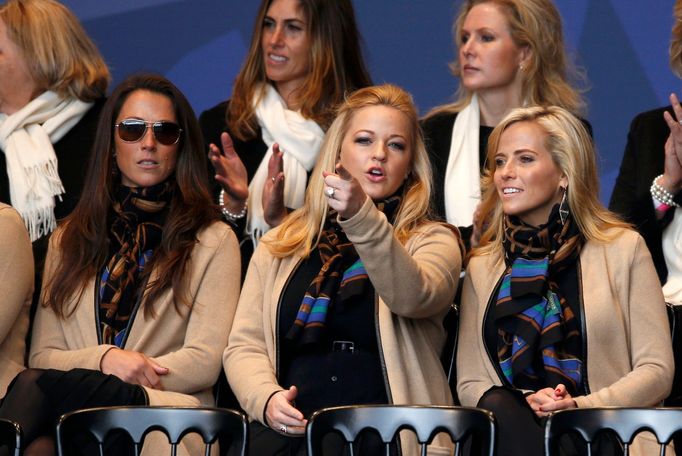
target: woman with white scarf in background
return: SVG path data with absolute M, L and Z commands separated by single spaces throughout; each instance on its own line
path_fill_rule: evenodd
M 110 75 L 101 55 L 71 11 L 54 0 L 8 0 L 0 8 L 0 148 L 0 202 L 11 204 L 20 214 L 28 230 L 33 245 L 37 276 L 41 275 L 49 235 L 56 227 L 57 221 L 70 213 L 77 203 L 81 193 L 85 171 Z
M 329 1 L 313 0 L 263 0 L 259 9 L 247 58 L 234 84 L 232 98 L 202 113 L 200 121 L 205 140 L 209 147 L 209 157 L 215 169 L 216 196 L 226 219 L 235 226 L 240 239 L 244 274 L 253 250 L 253 245 L 264 232 L 280 224 L 289 211 L 302 206 L 309 175 L 317 157 L 326 129 L 331 122 L 334 108 L 351 91 L 371 84 L 362 56 L 354 11 L 350 0 Z
M 476 212 L 481 198 L 480 177 L 486 157 L 488 138 L 493 129 L 512 109 L 527 105 L 555 105 L 579 115 L 584 105 L 581 96 L 568 80 L 570 66 L 565 53 L 561 17 L 552 0 L 465 0 L 462 5 L 454 24 L 455 41 L 458 52 L 457 59 L 452 65 L 453 74 L 461 79 L 455 102 L 435 108 L 427 115 L 422 124 L 427 148 L 434 172 L 434 206 L 437 215 L 459 228 L 468 250 L 477 243 Z M 583 121 L 590 132 L 590 125 Z

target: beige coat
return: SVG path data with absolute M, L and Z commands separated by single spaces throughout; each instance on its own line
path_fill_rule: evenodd
M 222 353 L 227 343 L 239 294 L 240 268 L 239 251 L 235 235 L 225 223 L 216 222 L 200 232 L 188 265 L 189 291 L 192 301 L 191 310 L 179 303 L 181 314 L 176 310 L 176 300 L 170 289 L 154 305 L 155 317 L 147 317 L 143 308 L 136 315 L 124 349 L 143 353 L 170 370 L 161 380 L 163 390 L 144 387 L 151 405 L 198 406 L 214 406 L 212 388 L 220 373 Z M 79 300 L 68 307 L 77 306 L 75 312 L 65 319 L 58 318 L 51 308 L 39 307 L 35 321 L 29 363 L 31 367 L 67 370 L 78 368 L 99 370 L 102 357 L 113 345 L 98 345 L 94 297 L 95 277 L 88 283 Z M 45 267 L 45 284 L 50 279 L 59 260 L 59 230 L 51 239 Z M 155 280 L 153 272 L 150 280 Z
M 444 339 L 443 318 L 453 300 L 461 267 L 461 254 L 456 236 L 451 229 L 441 224 L 429 224 L 402 246 L 394 236 L 392 227 L 369 199 L 353 218 L 339 222 L 362 260 L 378 296 L 377 317 L 381 356 L 388 385 L 389 400 L 395 404 L 426 404 L 451 405 L 452 398 L 439 358 Z M 277 319 L 279 299 L 289 278 L 300 260 L 294 257 L 280 259 L 272 256 L 262 241 L 251 261 L 235 318 L 235 324 L 224 357 L 224 364 L 229 382 L 241 405 L 251 418 L 266 424 L 264 414 L 267 401 L 273 393 L 282 389 L 277 380 L 276 362 L 278 349 Z
M 617 237 L 609 243 L 587 242 L 581 251 L 579 276 L 586 331 L 587 357 L 587 382 L 590 394 L 573 398 L 579 407 L 620 406 L 631 407 L 647 407 L 659 405 L 670 392 L 674 370 L 671 340 L 663 295 L 650 254 L 642 238 L 634 231 L 615 228 Z M 483 329 L 484 315 L 497 282 L 505 268 L 502 257 L 478 256 L 470 260 L 463 287 L 457 365 L 458 378 L 457 391 L 463 405 L 475 406 L 483 394 L 494 385 L 503 385 L 485 348 Z
M 3 305 L 0 315 L 0 397 L 4 397 L 8 385 L 16 375 L 24 369 L 26 349 L 25 339 L 29 323 L 29 311 L 32 299 L 34 280 L 34 266 L 31 242 L 21 217 L 14 209 L 7 205 L 0 203 L 0 295 Z

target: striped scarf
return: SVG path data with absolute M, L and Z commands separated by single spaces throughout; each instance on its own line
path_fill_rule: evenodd
M 581 350 L 581 329 L 575 316 L 553 279 L 558 272 L 575 265 L 584 240 L 570 216 L 564 225 L 560 222 L 557 204 L 553 209 L 548 223 L 538 228 L 525 224 L 515 216 L 506 216 L 504 245 L 507 268 L 504 273 L 493 315 L 498 329 L 498 361 L 505 377 L 516 388 L 534 390 L 563 383 L 572 396 L 582 388 L 583 361 Z
M 336 210 L 329 210 L 327 217 L 317 248 L 323 265 L 317 275 L 310 284 L 301 303 L 294 323 L 289 330 L 286 337 L 291 340 L 298 341 L 299 345 L 311 344 L 320 341 L 324 332 L 326 319 L 330 308 L 336 299 L 342 302 L 350 300 L 362 294 L 367 286 L 371 286 L 367 272 L 353 244 L 349 240 L 337 221 L 337 214 Z M 377 208 L 385 214 L 391 224 L 394 218 L 401 201 L 400 196 L 393 196 L 377 204 Z
M 172 195 L 173 183 L 167 181 L 150 187 L 134 188 L 119 186 L 115 196 L 116 200 L 113 205 L 113 218 L 110 228 L 110 248 L 111 256 L 101 274 L 99 291 L 100 303 L 99 307 L 101 343 L 122 347 L 132 315 L 136 310 L 135 306 L 140 292 L 141 278 L 145 266 L 160 243 L 162 236 L 162 228 L 168 212 L 167 207 Z

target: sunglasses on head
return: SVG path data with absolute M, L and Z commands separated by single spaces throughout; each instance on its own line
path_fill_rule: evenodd
M 172 145 L 177 143 L 183 130 L 179 126 L 178 124 L 170 121 L 158 121 L 154 122 L 131 118 L 125 119 L 115 125 L 120 139 L 126 142 L 138 142 L 146 135 L 147 128 L 151 127 L 155 138 L 160 143 L 164 145 Z

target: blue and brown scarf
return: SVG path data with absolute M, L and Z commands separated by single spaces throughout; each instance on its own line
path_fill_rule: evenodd
M 338 223 L 336 210 L 329 210 L 317 248 L 322 262 L 322 266 L 319 272 L 310 284 L 299 308 L 296 319 L 286 335 L 288 339 L 296 341 L 301 345 L 316 343 L 322 339 L 329 310 L 335 301 L 344 302 L 360 295 L 365 291 L 365 287 L 370 285 L 369 278 L 363 264 L 354 246 Z M 400 196 L 393 196 L 377 204 L 377 208 L 387 216 L 388 222 L 392 224 L 401 202 Z
M 100 304 L 99 309 L 100 319 L 101 343 L 122 346 L 132 314 L 133 314 L 143 280 L 141 280 L 145 266 L 162 240 L 162 228 L 165 222 L 175 183 L 166 181 L 155 186 L 136 188 L 121 186 L 116 190 L 109 232 L 110 246 L 110 257 L 101 274 L 99 292 Z
M 507 268 L 504 273 L 493 315 L 498 331 L 497 346 L 499 363 L 505 377 L 516 388 L 534 390 L 563 383 L 572 396 L 582 388 L 583 362 L 581 348 L 581 331 L 579 323 L 557 285 L 555 278 L 557 273 L 569 267 L 574 267 L 584 241 L 574 222 L 570 217 L 562 224 L 557 205 L 553 209 L 548 223 L 538 228 L 524 223 L 516 217 L 506 215 L 504 245 Z

